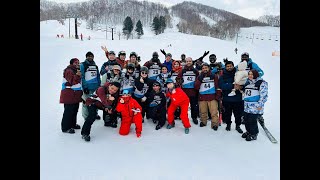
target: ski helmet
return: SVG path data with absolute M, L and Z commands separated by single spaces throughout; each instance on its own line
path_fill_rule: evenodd
M 168 78 L 165 83 L 167 84 L 170 83 L 174 83 L 174 81 L 170 78 Z
M 116 55 L 114 51 L 109 51 L 108 54 L 111 54 Z
M 131 52 L 129 57 L 131 58 L 131 56 L 135 56 L 137 59 L 137 53 L 135 52 Z
M 120 55 L 122 55 L 126 56 L 126 52 L 125 51 L 121 51 L 118 53 L 118 57 L 120 57 Z
M 130 62 L 127 66 L 127 69 L 133 69 L 134 72 L 135 69 L 135 65 L 131 63 Z
M 148 68 L 146 66 L 142 66 L 140 70 L 140 72 L 144 72 L 148 73 Z

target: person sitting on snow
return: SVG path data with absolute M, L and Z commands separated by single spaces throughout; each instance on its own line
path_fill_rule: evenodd
M 120 99 L 118 105 L 117 103 L 116 111 L 120 113 L 122 118 L 120 127 L 119 132 L 120 135 L 128 135 L 130 131 L 130 129 L 131 123 L 135 123 L 136 129 L 135 127 L 137 139 L 141 137 L 142 127 L 142 118 L 141 111 L 142 113 L 142 108 L 136 100 L 132 98 L 129 92 L 129 90 L 123 90 L 122 96 L 118 99 Z

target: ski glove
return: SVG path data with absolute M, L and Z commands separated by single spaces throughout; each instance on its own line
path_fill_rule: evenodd
M 209 54 L 209 51 L 205 51 L 202 57 L 203 58 Z
M 160 49 L 161 52 L 165 55 L 166 55 L 166 53 L 164 49 Z

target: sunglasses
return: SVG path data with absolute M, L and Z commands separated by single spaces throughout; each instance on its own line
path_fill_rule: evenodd
M 146 72 L 141 72 L 141 74 L 149 74 Z

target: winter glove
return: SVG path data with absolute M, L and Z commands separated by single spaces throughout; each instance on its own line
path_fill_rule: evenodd
M 140 99 L 142 100 L 140 101 L 145 102 L 147 98 L 144 96 L 144 97 Z
M 88 88 L 84 88 L 83 91 L 85 94 L 89 94 L 89 92 Z
M 166 53 L 164 49 L 160 49 L 161 52 L 165 55 L 166 55 Z
M 205 51 L 202 57 L 203 58 L 209 54 L 209 51 Z

